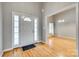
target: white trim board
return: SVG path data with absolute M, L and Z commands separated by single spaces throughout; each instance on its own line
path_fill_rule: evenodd
M 3 53 L 3 51 L 0 51 L 0 57 L 2 57 Z
M 13 49 L 14 48 L 11 48 L 3 50 L 3 52 L 8 51 Z

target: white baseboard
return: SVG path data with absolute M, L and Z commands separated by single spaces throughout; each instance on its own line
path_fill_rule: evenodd
M 72 40 L 76 40 L 76 38 L 75 37 L 71 37 L 67 36 L 58 35 L 55 37 L 65 38 L 63 39 L 67 39 L 70 40 L 68 39 Z
M 13 49 L 14 48 L 10 48 L 8 49 L 4 49 L 3 52 L 8 51 Z
M 35 43 L 41 42 L 43 41 L 40 40 Z
M 0 51 L 0 57 L 2 57 L 3 53 L 3 51 Z

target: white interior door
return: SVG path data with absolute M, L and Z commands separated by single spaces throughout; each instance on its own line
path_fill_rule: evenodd
M 33 36 L 34 33 L 33 26 L 34 28 L 33 23 L 33 19 L 34 18 L 30 17 L 25 16 L 24 19 L 22 16 L 20 19 L 19 27 L 20 25 L 19 29 L 20 33 L 19 31 L 20 38 L 20 42 L 21 46 L 24 46 L 29 45 L 34 43 L 34 36 L 33 38 L 34 34 Z

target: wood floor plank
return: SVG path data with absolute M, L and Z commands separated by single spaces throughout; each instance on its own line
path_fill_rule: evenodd
M 37 47 L 24 51 L 23 52 L 22 48 L 16 48 L 10 51 L 6 52 L 4 52 L 3 57 L 13 57 L 11 56 L 18 57 L 50 57 L 63 56 L 77 56 L 76 43 L 76 42 L 77 41 L 73 40 L 68 39 L 70 40 L 66 39 L 68 40 L 62 38 L 56 37 L 52 37 L 48 40 L 48 44 L 42 43 L 35 44 L 36 46 Z M 13 54 L 15 55 L 12 55 Z

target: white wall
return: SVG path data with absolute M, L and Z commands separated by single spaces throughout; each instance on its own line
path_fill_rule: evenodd
M 57 14 L 54 16 L 55 24 L 55 35 L 63 37 L 67 37 L 71 38 L 76 39 L 76 12 L 75 8 L 68 10 L 61 13 Z M 64 20 L 64 22 L 58 23 L 58 20 Z
M 2 51 L 2 6 L 0 2 L 0 51 Z
M 45 20 L 46 22 L 45 16 L 50 15 L 50 14 L 62 9 L 62 8 L 66 8 L 64 7 L 68 6 L 72 4 L 76 4 L 72 2 L 47 2 L 43 4 L 43 8 L 44 10 L 42 17 L 43 15 L 43 34 L 42 32 L 43 36 L 43 41 L 46 41 L 46 35 L 47 37 L 46 32 L 47 31 L 46 28 L 47 30 L 46 25 Z
M 40 41 L 41 39 L 41 3 L 33 2 L 9 2 L 11 3 L 7 2 L 5 2 L 2 4 L 3 12 L 3 40 L 4 44 L 3 45 L 3 49 L 7 49 L 12 47 L 12 11 L 18 12 L 22 12 L 28 14 L 26 13 L 39 17 L 39 21 L 37 22 L 39 22 L 38 26 L 39 26 L 38 30 L 39 28 L 38 32 L 39 30 L 38 36 L 40 37 L 38 37 Z

